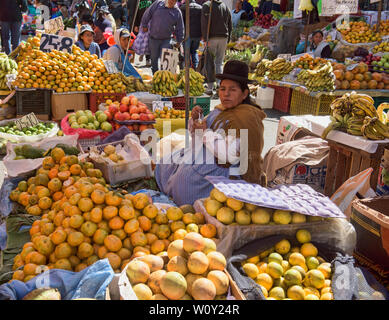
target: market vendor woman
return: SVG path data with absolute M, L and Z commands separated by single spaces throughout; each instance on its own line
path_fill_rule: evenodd
M 327 42 L 323 40 L 324 36 L 322 30 L 318 30 L 313 32 L 312 37 L 312 42 L 310 46 L 310 51 L 312 51 L 315 58 L 317 57 L 320 58 L 330 58 L 331 56 L 331 50 L 330 46 Z
M 82 49 L 84 51 L 89 51 L 91 55 L 92 54 L 96 54 L 100 59 L 101 57 L 101 53 L 99 45 L 95 42 L 93 41 L 93 37 L 95 33 L 90 25 L 86 24 L 82 25 L 80 31 L 78 40 L 75 44 Z
M 202 110 L 200 106 L 193 107 L 192 116 L 193 125 L 189 129 L 192 135 L 192 146 L 175 152 L 161 160 L 155 167 L 155 178 L 160 190 L 172 198 L 177 205 L 192 204 L 198 199 L 207 197 L 214 186 L 204 177 L 208 176 L 220 176 L 241 179 L 251 183 L 264 184 L 265 179 L 262 170 L 262 159 L 261 155 L 264 143 L 263 131 L 264 132 L 263 120 L 266 116 L 260 107 L 251 102 L 249 96 L 248 81 L 248 66 L 240 61 L 232 60 L 225 65 L 223 74 L 218 74 L 217 78 L 221 80 L 219 92 L 221 103 L 202 121 L 198 121 L 201 116 Z M 235 129 L 236 137 L 232 135 L 225 137 L 216 132 L 220 130 L 227 133 L 229 129 Z M 196 139 L 200 143 L 195 143 Z

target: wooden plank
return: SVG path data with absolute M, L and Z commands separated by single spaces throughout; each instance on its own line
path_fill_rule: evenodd
M 338 153 L 336 170 L 335 185 L 335 191 L 341 186 L 346 179 L 345 178 L 346 157 L 346 156 L 341 152 Z
M 370 168 L 371 159 L 367 157 L 362 157 L 361 164 L 359 169 L 359 173 L 360 172 L 368 168 Z
M 379 169 L 381 161 L 381 159 L 377 158 L 372 158 L 371 161 L 370 165 L 373 169 L 373 171 L 371 175 L 370 183 L 373 190 L 376 190 L 378 181 Z
M 333 187 L 335 179 L 336 162 L 337 158 L 337 152 L 330 144 L 330 149 L 327 162 L 327 168 L 325 184 L 324 190 L 324 194 L 328 196 L 331 196 L 333 192 Z
M 345 174 L 344 179 L 345 181 L 351 177 L 350 173 L 352 158 L 352 153 L 348 152 L 347 151 L 346 155 L 345 172 L 344 170 Z
M 233 296 L 234 296 L 236 300 L 247 300 L 246 298 L 239 288 L 236 283 L 232 278 L 230 274 L 229 274 L 227 270 L 223 271 L 225 272 L 229 280 L 231 292 Z
M 351 161 L 350 178 L 351 177 L 359 173 L 360 171 L 361 155 L 357 152 L 353 152 L 352 156 Z

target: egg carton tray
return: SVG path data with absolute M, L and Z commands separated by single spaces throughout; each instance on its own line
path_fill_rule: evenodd
M 311 188 L 309 185 L 302 184 L 286 185 L 280 185 L 273 188 L 266 188 L 256 184 L 252 184 L 242 180 L 232 180 L 222 177 L 210 176 L 206 176 L 206 179 L 211 182 L 214 186 L 228 197 L 259 206 L 276 209 L 292 211 L 306 215 L 323 217 L 324 218 L 346 218 L 342 211 L 327 197 Z

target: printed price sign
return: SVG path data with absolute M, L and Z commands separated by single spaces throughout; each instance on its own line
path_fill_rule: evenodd
M 370 0 L 370 2 L 371 4 L 380 2 L 382 0 Z
M 18 129 L 21 130 L 25 128 L 32 127 L 38 124 L 39 124 L 39 120 L 37 118 L 34 113 L 31 113 L 27 115 L 22 117 L 23 118 L 17 119 L 15 120 L 15 124 Z
M 287 61 L 291 61 L 291 54 L 278 54 L 277 58 L 282 58 L 286 60 Z
M 328 16 L 342 14 L 348 15 L 349 14 L 354 14 L 358 12 L 358 0 L 325 0 L 327 1 L 322 1 L 321 16 Z
M 44 25 L 45 33 L 50 34 L 55 34 L 58 32 L 56 31 L 64 30 L 64 25 L 62 17 L 58 17 L 44 22 Z
M 41 37 L 40 48 L 41 51 L 45 52 L 49 52 L 52 50 L 64 51 L 70 53 L 72 53 L 72 48 L 74 41 L 75 40 L 69 37 L 64 37 L 57 35 L 44 33 Z
M 175 74 L 177 73 L 177 68 L 179 60 L 179 56 L 178 51 L 164 48 L 163 50 L 162 48 L 161 65 L 161 70 L 167 70 Z
M 103 60 L 104 62 L 105 67 L 108 73 L 110 74 L 114 74 L 119 72 L 119 71 L 116 66 L 114 62 L 111 60 Z
M 152 104 L 152 108 L 154 113 L 157 110 L 161 110 L 165 107 L 169 108 L 167 109 L 172 109 L 173 107 L 173 105 L 172 101 L 153 101 Z

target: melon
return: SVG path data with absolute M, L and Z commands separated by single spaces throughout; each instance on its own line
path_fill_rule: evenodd
M 127 277 L 128 277 L 131 284 L 134 285 L 140 283 L 146 283 L 149 278 L 150 274 L 150 269 L 147 263 L 146 263 L 142 261 L 134 260 L 129 263 L 126 271 Z
M 202 278 L 194 281 L 192 285 L 192 290 L 191 288 L 193 298 L 196 300 L 212 300 L 215 298 L 216 294 L 216 288 L 212 281 L 206 278 Z
M 204 248 L 204 238 L 199 234 L 195 232 L 190 232 L 184 237 L 183 242 L 183 248 L 186 252 L 191 253 L 195 251 L 202 251 Z
M 203 252 L 199 251 L 195 251 L 189 256 L 188 263 L 187 265 L 190 272 L 196 274 L 202 274 L 207 271 L 209 265 L 209 261 L 207 257 Z M 214 252 L 210 252 L 209 254 L 213 253 Z
M 162 278 L 160 282 L 160 288 L 164 296 L 166 296 L 168 299 L 175 300 L 181 299 L 185 294 L 187 289 L 187 284 L 184 276 L 177 272 L 167 272 Z

